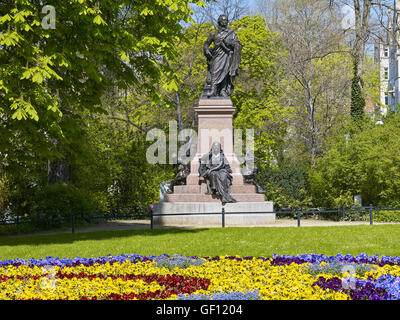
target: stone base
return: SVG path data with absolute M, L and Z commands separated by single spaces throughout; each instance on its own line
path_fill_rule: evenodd
M 154 205 L 154 214 L 162 214 L 162 216 L 155 216 L 153 219 L 154 226 L 200 227 L 222 227 L 222 204 L 219 202 L 161 202 Z M 224 206 L 225 210 L 225 227 L 254 227 L 268 225 L 275 222 L 275 214 L 269 212 L 273 212 L 273 202 L 267 202 L 246 202 L 228 203 Z M 193 215 L 196 213 L 215 213 L 204 215 Z M 181 213 L 192 214 L 192 215 L 173 215 Z M 234 214 L 228 213 L 241 212 Z M 256 212 L 264 212 L 259 214 Z

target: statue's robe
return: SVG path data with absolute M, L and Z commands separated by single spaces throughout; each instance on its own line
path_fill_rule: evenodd
M 232 184 L 232 171 L 228 162 L 223 152 L 220 152 L 217 158 L 218 161 L 213 161 L 213 156 L 211 151 L 201 158 L 201 164 L 199 170 L 200 175 L 209 181 L 209 185 L 211 189 L 212 193 L 217 194 L 221 197 L 221 202 L 226 203 L 237 202 L 232 196 L 230 192 L 230 188 Z M 209 175 L 206 175 L 207 170 L 212 170 Z

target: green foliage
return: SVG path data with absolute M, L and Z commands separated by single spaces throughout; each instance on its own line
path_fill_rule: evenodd
M 323 151 L 323 144 L 326 138 L 331 135 L 332 130 L 343 121 L 343 117 L 349 113 L 350 101 L 350 91 L 348 85 L 352 75 L 349 71 L 351 67 L 351 60 L 347 53 L 339 52 L 308 61 L 308 56 L 299 56 L 304 59 L 304 63 L 294 64 L 292 59 L 286 62 L 287 74 L 282 79 L 280 84 L 285 91 L 285 99 L 293 110 L 287 118 L 288 132 L 285 136 L 284 155 L 294 161 L 306 161 L 313 163 L 315 158 L 321 155 Z M 292 50 L 296 62 L 299 58 L 296 53 L 296 49 Z M 342 46 L 341 51 L 347 51 L 346 47 Z
M 71 184 L 64 185 L 64 184 L 57 183 L 55 184 L 46 186 L 36 192 L 35 202 L 37 205 L 36 213 L 40 214 L 44 213 L 48 215 L 55 215 L 61 217 L 69 217 L 73 213 L 79 214 L 83 211 L 87 215 L 92 215 L 98 205 L 93 200 L 89 194 L 82 190 Z
M 0 166 L 9 177 L 10 206 L 15 213 L 31 215 L 35 212 L 38 202 L 37 194 L 47 189 L 47 162 L 64 157 L 57 146 L 68 155 L 67 161 L 73 167 L 74 185 L 68 186 L 75 197 L 75 185 L 90 203 L 94 198 L 98 207 L 109 207 L 110 201 L 107 189 L 112 183 L 113 174 L 107 176 L 109 162 L 100 160 L 96 170 L 89 170 L 87 160 L 97 163 L 92 148 L 96 150 L 98 156 L 103 150 L 87 144 L 88 128 L 86 117 L 107 112 L 101 106 L 101 99 L 111 87 L 135 90 L 145 96 L 150 106 L 161 100 L 159 90 L 173 87 L 178 76 L 164 60 L 174 58 L 177 54 L 175 46 L 183 37 L 183 23 L 191 21 L 191 4 L 203 5 L 202 0 L 146 0 L 142 1 L 122 0 L 115 1 L 73 0 L 65 1 L 57 0 L 50 3 L 56 10 L 56 29 L 46 29 L 40 24 L 45 15 L 40 12 L 44 3 L 34 0 L 17 0 L 1 3 L 0 29 Z M 141 179 L 130 179 L 140 186 L 138 199 L 149 192 L 141 184 Z M 128 151 L 138 156 L 143 148 L 130 149 L 127 143 Z M 135 175 L 140 176 L 142 163 L 136 163 Z M 168 82 L 159 84 L 167 75 L 172 79 Z M 87 178 L 83 178 L 84 172 L 92 172 Z M 81 206 L 93 206 L 82 202 L 78 201 Z M 118 157 L 122 153 L 117 153 L 111 157 Z M 153 185 L 152 194 L 156 193 Z M 55 208 L 51 202 L 50 209 Z
M 297 163 L 283 162 L 277 167 L 268 166 L 259 168 L 256 179 L 259 184 L 267 191 L 266 195 L 266 199 L 274 202 L 274 209 L 278 210 L 284 208 L 297 209 L 301 207 L 305 209 L 311 206 L 311 200 L 309 196 L 308 171 L 307 166 Z
M 61 156 L 52 144 L 52 139 L 58 139 L 67 149 L 71 139 L 70 135 L 74 127 L 69 120 L 77 119 L 84 110 L 92 113 L 103 112 L 99 107 L 100 98 L 112 84 L 122 88 L 133 86 L 147 93 L 153 102 L 160 99 L 157 89 L 159 80 L 164 73 L 175 74 L 159 57 L 173 57 L 176 53 L 174 46 L 182 37 L 182 22 L 189 22 L 191 13 L 190 4 L 195 3 L 201 5 L 202 0 L 161 0 L 157 1 L 147 0 L 138 2 L 129 0 L 108 1 L 56 0 L 51 3 L 56 9 L 56 29 L 43 28 L 41 22 L 44 16 L 41 12 L 43 4 L 39 1 L 25 0 L 3 2 L 0 20 L 0 109 L 2 116 L 0 122 L 0 151 L 11 159 L 20 159 L 18 151 L 31 161 L 35 161 L 39 157 Z
M 172 58 L 169 62 L 171 66 L 179 76 L 178 87 L 171 91 L 165 94 L 173 108 L 177 109 L 179 104 L 181 109 L 183 122 L 187 124 L 191 123 L 193 112 L 193 104 L 197 102 L 203 89 L 206 77 L 207 69 L 206 59 L 202 51 L 202 47 L 208 36 L 213 30 L 211 23 L 206 23 L 202 24 L 194 24 L 185 29 L 184 36 L 184 41 L 176 43 L 176 50 L 178 54 Z M 171 75 L 164 79 L 164 83 L 171 81 Z M 179 101 L 175 98 L 179 95 Z
M 284 53 L 278 35 L 270 31 L 265 20 L 259 14 L 252 17 L 246 16 L 239 20 L 232 23 L 231 28 L 235 30 L 243 46 L 242 53 L 242 58 L 238 77 L 236 81 L 235 90 L 232 99 L 234 104 L 237 109 L 234 120 L 234 128 L 243 130 L 250 129 L 255 129 L 255 148 L 257 156 L 262 160 L 269 160 L 277 156 L 278 151 L 282 144 L 284 136 L 286 132 L 286 126 L 284 120 L 288 115 L 291 109 L 284 106 L 280 103 L 280 92 L 278 89 L 277 83 L 279 76 L 279 59 Z
M 395 211 L 390 210 L 386 211 L 374 211 L 373 214 L 373 221 L 376 222 L 400 222 L 400 211 Z
M 361 194 L 363 205 L 386 206 L 399 206 L 400 192 L 400 143 L 398 138 L 400 133 L 400 118 L 397 114 L 385 119 L 385 125 L 375 125 L 371 122 L 364 122 L 362 132 L 356 124 L 349 122 L 331 138 L 326 147 L 327 151 L 317 162 L 310 174 L 310 182 L 312 195 L 317 205 L 333 208 L 338 208 L 340 203 L 350 204 L 354 195 Z
M 173 176 L 170 166 L 158 165 L 154 166 L 148 163 L 146 157 L 146 150 L 152 142 L 146 142 L 146 136 L 142 133 L 120 122 L 111 121 L 105 117 L 87 118 L 89 126 L 85 136 L 86 153 L 85 157 L 76 158 L 73 163 L 73 181 L 79 188 L 85 190 L 98 197 L 100 203 L 109 210 L 117 208 L 131 208 L 137 206 L 147 206 L 151 203 L 159 200 L 159 184 L 163 181 L 168 180 Z
M 371 99 L 372 102 L 376 104 L 380 104 L 380 71 L 379 64 L 375 62 L 373 57 L 366 55 L 364 65 L 363 82 L 363 86 L 362 90 L 363 92 L 363 96 L 367 98 L 367 99 Z
M 116 176 L 120 192 L 116 198 L 119 207 L 146 206 L 159 200 L 159 186 L 162 181 L 169 180 L 171 178 L 171 167 L 160 165 L 155 166 L 148 163 L 145 155 L 150 143 L 145 143 L 142 141 L 134 141 L 131 145 L 124 153 L 124 156 L 119 163 L 121 169 L 120 174 Z
M 4 213 L 4 210 L 11 192 L 9 190 L 8 182 L 5 176 L 0 173 L 0 216 L 1 218 Z

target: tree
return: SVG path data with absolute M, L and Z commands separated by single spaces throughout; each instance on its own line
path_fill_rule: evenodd
M 7 180 L 5 176 L 0 172 L 0 217 L 2 217 L 4 213 L 4 211 L 9 195 L 8 181 Z
M 159 199 L 159 186 L 161 182 L 172 178 L 172 171 L 169 165 L 150 165 L 146 158 L 146 150 L 151 143 L 146 141 L 146 135 L 129 124 L 121 121 L 111 119 L 107 116 L 87 117 L 88 126 L 85 136 L 85 142 L 86 148 L 85 157 L 74 157 L 71 162 L 73 169 L 73 180 L 75 185 L 97 200 L 99 207 L 110 209 L 121 208 L 132 208 L 136 206 L 145 207 Z M 144 122 L 139 124 L 144 126 Z
M 394 115 L 386 119 L 384 125 L 376 125 L 371 121 L 364 124 L 362 131 L 353 121 L 349 121 L 328 141 L 326 154 L 318 160 L 316 165 L 310 173 L 311 192 L 317 205 L 335 208 L 341 207 L 345 201 L 349 204 L 355 195 L 361 194 L 363 204 L 379 206 L 399 206 L 400 192 L 400 145 L 398 137 L 400 133 L 400 119 L 398 115 Z M 351 133 L 346 138 L 344 133 Z
M 207 22 L 211 22 L 212 25 L 216 26 L 219 15 L 224 14 L 228 17 L 228 21 L 232 22 L 240 19 L 244 16 L 249 13 L 249 6 L 246 1 L 238 0 L 214 0 L 209 2 L 207 6 L 198 10 L 197 10 L 195 19 L 197 23 L 201 24 Z
M 121 90 L 136 90 L 147 95 L 150 104 L 160 101 L 159 82 L 162 77 L 170 80 L 161 84 L 167 89 L 175 86 L 179 77 L 163 62 L 163 58 L 171 59 L 176 53 L 174 44 L 182 38 L 183 23 L 191 21 L 190 3 L 202 5 L 202 1 L 182 0 L 138 1 L 126 0 L 112 1 L 104 0 L 98 1 L 86 0 L 53 1 L 55 12 L 55 29 L 42 27 L 42 1 L 36 0 L 1 1 L 0 9 L 0 162 L 8 176 L 14 204 L 28 202 L 28 194 L 35 194 L 30 191 L 39 188 L 47 183 L 47 164 L 66 157 L 70 166 L 83 153 L 86 125 L 83 119 L 89 114 L 94 115 L 106 112 L 101 106 L 101 99 L 110 88 L 115 86 Z
M 286 121 L 292 109 L 282 104 L 281 95 L 278 84 L 279 78 L 283 75 L 279 63 L 280 59 L 285 53 L 279 36 L 267 28 L 266 21 L 259 14 L 252 17 L 247 16 L 231 24 L 243 46 L 241 64 L 232 100 L 237 109 L 234 119 L 234 128 L 243 130 L 254 129 L 255 133 L 255 150 L 258 157 L 264 161 L 278 158 L 287 126 Z
M 337 123 L 341 121 L 341 117 L 348 112 L 349 102 L 349 91 L 351 76 L 348 71 L 350 59 L 349 50 L 344 44 L 343 34 L 341 30 L 339 17 L 336 13 L 329 10 L 329 6 L 324 2 L 317 0 L 298 0 L 294 1 L 277 1 L 272 11 L 273 17 L 266 17 L 272 30 L 276 31 L 280 37 L 287 55 L 283 56 L 281 62 L 284 72 L 279 84 L 283 94 L 283 103 L 293 108 L 293 115 L 290 119 L 286 148 L 286 156 L 302 160 L 307 159 L 312 165 L 322 151 L 322 140 L 328 135 L 331 128 Z
M 0 24 L 0 62 L 1 66 L 0 79 L 0 93 L 1 132 L 0 150 L 5 154 L 11 155 L 16 148 L 23 149 L 25 154 L 35 157 L 39 153 L 47 157 L 54 155 L 63 156 L 54 147 L 51 142 L 53 138 L 68 146 L 66 132 L 73 130 L 62 119 L 75 119 L 83 109 L 94 113 L 103 111 L 99 108 L 100 98 L 107 88 L 114 84 L 121 88 L 131 85 L 139 87 L 155 100 L 159 99 L 155 86 L 163 73 L 172 74 L 172 70 L 162 63 L 161 57 L 171 58 L 175 54 L 174 42 L 182 36 L 182 21 L 191 21 L 189 3 L 203 4 L 199 1 L 183 0 L 142 1 L 138 3 L 134 1 L 83 1 L 79 0 L 57 1 L 53 3 L 56 13 L 56 29 L 44 29 L 41 24 L 41 1 L 17 0 L 2 2 Z M 166 86 L 173 86 L 176 81 L 176 76 Z
M 354 0 L 355 24 L 355 38 L 353 46 L 353 54 L 359 68 L 357 71 L 357 75 L 360 76 L 364 69 L 364 62 L 366 43 L 368 39 L 369 35 L 370 20 L 371 14 L 372 0 Z

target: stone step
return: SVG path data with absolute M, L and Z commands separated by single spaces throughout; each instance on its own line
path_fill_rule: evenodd
M 174 186 L 174 194 L 205 194 L 207 189 L 207 187 L 205 183 L 204 183 L 200 185 L 202 186 L 196 185 L 195 185 Z M 252 194 L 256 193 L 256 190 L 254 185 L 235 185 L 231 186 L 231 192 L 237 194 Z
M 220 202 L 220 197 L 203 194 L 186 193 L 178 194 L 169 194 L 165 195 L 164 200 L 166 202 Z M 233 198 L 240 202 L 264 202 L 266 197 L 262 194 L 253 193 L 249 193 L 245 194 L 246 193 L 238 194 L 232 193 Z

